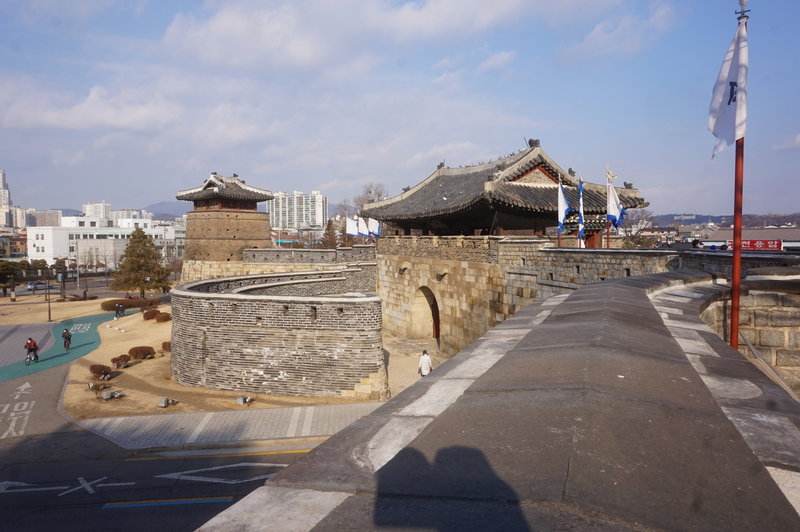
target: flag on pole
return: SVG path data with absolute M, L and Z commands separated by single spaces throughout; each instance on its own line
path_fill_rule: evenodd
M 370 236 L 379 236 L 381 233 L 380 223 L 376 220 L 372 219 L 367 219 L 367 225 Z
M 367 224 L 367 222 L 363 219 L 364 218 L 358 217 L 357 221 L 358 233 L 359 235 L 368 236 L 369 234 L 369 230 Z
M 623 207 L 619 197 L 610 179 L 618 177 L 611 174 L 610 169 L 607 169 L 606 173 L 607 181 L 607 218 L 616 229 L 622 222 L 624 217 L 627 213 Z
M 583 194 L 584 190 L 582 176 L 579 179 L 579 190 L 578 188 L 579 196 L 578 225 L 578 230 L 579 248 L 585 248 L 584 239 L 584 217 Z
M 358 225 L 356 219 L 346 218 L 346 234 L 354 236 L 358 236 Z
M 559 234 L 564 231 L 564 224 L 567 216 L 570 210 L 572 209 L 567 199 L 566 199 L 562 183 L 559 183 L 558 194 L 558 228 L 557 233 Z
M 719 152 L 728 146 L 734 144 L 736 140 L 745 136 L 746 124 L 747 81 L 748 65 L 748 45 L 746 23 L 746 17 L 740 17 L 737 32 L 730 45 L 719 72 L 718 78 L 714 86 L 709 111 L 708 128 L 717 139 L 712 158 Z

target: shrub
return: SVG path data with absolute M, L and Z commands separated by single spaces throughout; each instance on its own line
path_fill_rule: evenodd
M 163 322 L 170 321 L 171 319 L 171 314 L 167 312 L 163 312 L 157 311 L 157 313 L 155 316 L 155 321 L 158 322 Z
M 110 380 L 111 376 L 112 369 L 108 366 L 99 364 L 92 364 L 89 369 L 92 375 L 95 380 Z
M 101 304 L 101 309 L 107 311 L 114 311 L 116 305 L 121 305 L 125 308 L 147 308 L 156 306 L 160 303 L 160 299 L 150 298 L 141 299 L 121 298 L 105 300 Z
M 129 349 L 128 353 L 132 359 L 136 360 L 149 359 L 154 357 L 155 353 L 155 349 L 149 346 L 136 346 Z
M 115 365 L 116 368 L 121 368 L 126 367 L 129 362 L 131 358 L 128 354 L 122 354 L 122 355 L 115 357 L 111 359 L 111 363 Z
M 171 341 L 164 341 L 166 342 L 162 342 L 162 351 L 167 352 L 171 352 Z
M 147 309 L 149 310 L 144 310 L 142 314 L 144 319 L 147 320 L 155 318 L 159 312 L 157 309 Z

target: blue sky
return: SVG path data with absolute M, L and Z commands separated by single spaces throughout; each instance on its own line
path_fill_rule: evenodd
M 736 29 L 737 0 L 394 0 L 208 0 L 204 2 L 145 0 L 3 0 L 0 4 L 0 159 L 16 205 L 40 208 L 78 208 L 85 201 L 109 201 L 113 208 L 136 208 L 174 198 L 176 191 L 199 186 L 211 171 L 238 175 L 252 185 L 274 191 L 320 190 L 334 202 L 357 195 L 366 183 L 384 183 L 392 196 L 426 178 L 441 160 L 452 167 L 488 161 L 522 149 L 527 138 L 540 138 L 543 149 L 564 168 L 572 167 L 590 181 L 602 182 L 606 166 L 641 190 L 654 213 L 687 212 L 730 214 L 733 203 L 733 148 L 711 159 L 714 141 L 706 126 L 711 90 L 724 55 Z M 791 213 L 800 211 L 800 27 L 800 2 L 793 0 L 751 0 L 744 210 L 748 213 Z

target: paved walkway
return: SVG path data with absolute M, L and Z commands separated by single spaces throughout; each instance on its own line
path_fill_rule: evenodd
M 134 450 L 173 448 L 207 448 L 297 438 L 326 437 L 336 433 L 356 420 L 370 413 L 383 403 L 353 403 L 345 404 L 195 413 L 152 415 L 98 418 L 74 422 L 124 448 Z
M 23 325 L 0 325 L 0 341 L 2 345 L 0 352 L 0 382 L 16 379 L 49 369 L 56 366 L 74 361 L 88 354 L 99 346 L 100 340 L 97 328 L 100 324 L 112 319 L 113 315 L 109 312 L 69 319 L 53 324 L 47 323 Z M 40 347 L 38 363 L 25 367 L 24 360 L 25 352 L 23 346 L 29 336 L 35 339 Z M 61 336 L 64 327 L 72 331 L 72 346 L 67 352 L 63 347 Z
M 611 281 L 583 287 L 565 298 L 551 299 L 521 310 L 386 404 L 319 445 L 311 456 L 285 469 L 235 505 L 200 528 L 204 531 L 429 529 L 434 530 L 800 530 L 800 405 L 704 326 L 698 315 L 704 298 L 721 287 L 708 283 L 698 291 L 680 289 L 679 283 L 711 280 L 707 274 L 686 272 Z

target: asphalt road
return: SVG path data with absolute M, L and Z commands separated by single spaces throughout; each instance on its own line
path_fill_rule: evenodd
M 0 513 L 3 531 L 54 530 L 62 531 L 113 530 L 183 531 L 193 530 L 261 485 L 269 476 L 301 456 L 303 452 L 272 452 L 261 449 L 248 452 L 221 449 L 204 451 L 211 454 L 197 454 L 187 451 L 170 455 L 135 453 L 123 449 L 67 421 L 57 411 L 57 405 L 68 366 L 63 365 L 20 378 L 0 383 Z
M 130 452 L 71 423 L 58 412 L 58 405 L 71 357 L 93 348 L 96 340 L 86 331 L 73 335 L 73 346 L 68 355 L 54 339 L 54 330 L 60 324 L 7 325 L 0 327 L 0 528 L 4 531 L 61 531 L 118 530 L 179 531 L 195 529 L 264 483 L 265 479 L 304 453 L 258 449 L 247 452 L 218 449 L 199 454 L 187 451 L 165 455 Z M 24 340 L 29 336 L 36 338 L 42 348 L 40 363 L 26 367 L 22 364 Z M 80 327 L 92 320 L 81 318 L 73 325 Z M 104 287 L 96 287 L 93 296 Z

